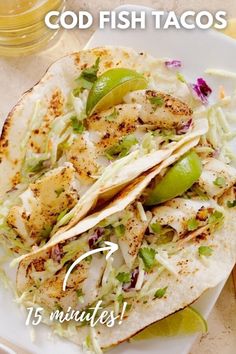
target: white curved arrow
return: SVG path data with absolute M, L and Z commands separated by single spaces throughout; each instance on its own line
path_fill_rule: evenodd
M 63 291 L 67 290 L 66 289 L 67 282 L 70 275 L 70 274 L 74 268 L 75 267 L 84 259 L 93 254 L 98 253 L 104 251 L 109 251 L 106 256 L 106 260 L 108 260 L 111 255 L 118 250 L 119 246 L 113 242 L 105 241 L 104 243 L 108 246 L 92 250 L 84 254 L 77 259 L 69 268 L 65 276 L 63 283 Z

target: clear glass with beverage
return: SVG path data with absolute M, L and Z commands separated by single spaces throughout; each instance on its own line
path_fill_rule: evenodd
M 48 29 L 44 23 L 44 19 L 47 12 L 54 10 L 63 11 L 65 6 L 65 0 L 0 0 L 0 56 L 19 56 L 31 54 L 38 51 L 49 44 L 57 35 L 58 31 Z

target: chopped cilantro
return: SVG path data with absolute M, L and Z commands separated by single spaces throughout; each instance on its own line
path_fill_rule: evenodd
M 163 297 L 164 296 L 166 292 L 168 287 L 164 287 L 166 288 L 161 288 L 156 291 L 154 295 L 155 298 L 159 298 L 159 299 Z
M 118 144 L 116 145 L 115 145 L 105 151 L 105 155 L 109 160 L 113 160 L 117 157 L 119 157 L 119 153 L 120 155 L 122 149 L 121 148 L 119 144 Z
M 123 144 L 121 144 L 124 149 L 130 150 L 130 148 L 134 145 L 138 143 L 138 141 L 135 136 L 131 134 L 132 135 L 127 135 L 127 136 L 123 138 L 122 143 Z
M 124 225 L 122 224 L 119 225 L 114 228 L 115 233 L 117 237 L 122 237 L 124 235 L 125 231 L 126 230 Z
M 154 110 L 156 110 L 158 106 L 159 107 L 163 106 L 164 102 L 163 98 L 157 96 L 155 97 L 150 97 L 148 98 L 150 103 L 151 103 Z
M 128 304 L 128 302 L 126 306 L 126 311 L 128 311 L 132 308 L 132 304 Z
M 86 257 L 85 260 L 87 263 L 91 263 L 92 259 L 92 255 L 90 255 Z
M 60 188 L 56 190 L 55 189 L 55 193 L 58 199 L 58 197 L 66 190 L 62 187 Z
M 236 206 L 236 198 L 235 200 L 231 202 L 232 201 L 227 201 L 227 206 L 228 208 L 232 208 Z
M 220 222 L 223 218 L 223 213 L 218 211 L 214 211 L 209 217 L 208 222 L 209 220 L 209 224 L 215 224 Z
M 82 77 L 81 77 L 77 79 L 76 80 L 77 84 L 79 85 L 77 89 L 76 87 L 77 96 L 76 94 L 77 98 L 81 92 L 85 89 L 90 90 L 93 84 L 93 82 Z M 73 89 L 73 93 L 74 95 L 74 91 Z
M 121 272 L 116 276 L 116 279 L 120 281 L 122 283 L 129 283 L 131 281 L 131 277 L 129 273 Z
M 123 138 L 120 143 L 117 144 L 106 150 L 105 154 L 108 159 L 111 160 L 115 159 L 116 157 L 120 158 L 125 156 L 128 155 L 129 152 L 132 146 L 137 144 L 138 142 L 138 141 L 135 136 L 131 134 Z
M 87 68 L 82 71 L 80 76 L 76 79 L 78 86 L 77 90 L 83 91 L 81 90 L 86 89 L 90 90 L 93 84 L 97 79 L 97 75 L 99 68 L 99 66 L 100 58 L 97 58 L 95 64 L 89 68 Z
M 60 304 L 56 303 L 55 306 L 56 310 L 61 311 L 59 312 L 63 311 L 63 309 Z
M 32 173 L 36 173 L 41 171 L 44 167 L 44 161 L 46 160 L 40 160 L 40 161 L 35 164 L 36 165 L 29 166 L 28 171 Z
M 219 187 L 224 187 L 226 183 L 226 181 L 224 177 L 218 177 L 213 181 L 214 185 L 215 185 Z
M 66 269 L 68 272 L 68 270 L 73 263 L 73 261 L 66 261 L 68 262 L 64 263 L 66 265 Z M 73 268 L 72 273 L 76 270 L 76 267 L 74 267 L 74 270 Z
M 43 230 L 41 232 L 41 238 L 46 239 L 48 238 L 52 230 L 52 226 L 50 225 L 46 225 L 48 226 L 44 226 Z
M 113 112 L 107 116 L 105 118 L 106 121 L 113 121 L 118 117 L 119 113 L 116 109 L 115 107 L 113 111 Z
M 191 188 L 192 190 L 192 191 L 198 195 L 201 199 L 202 200 L 209 200 L 209 198 L 206 193 L 202 190 L 201 189 L 201 188 L 196 185 L 195 185 Z
M 72 127 L 74 132 L 77 133 L 81 134 L 83 133 L 85 128 L 84 127 L 83 122 L 78 120 L 76 116 L 73 116 L 70 118 Z
M 119 294 L 117 298 L 117 300 L 120 305 L 124 302 L 124 298 L 122 294 Z
M 194 218 L 192 218 L 188 220 L 187 225 L 188 231 L 192 231 L 196 230 L 199 226 L 199 225 L 198 221 Z
M 78 97 L 79 96 L 81 92 L 81 88 L 80 88 L 76 87 L 78 88 L 73 89 L 72 94 L 73 92 L 73 96 Z
M 161 232 L 162 228 L 162 226 L 157 222 L 155 223 L 150 224 L 150 226 L 151 230 L 155 233 L 159 233 L 158 234 Z
M 199 256 L 204 256 L 208 257 L 212 255 L 213 251 L 214 250 L 210 247 L 206 246 L 200 246 L 198 249 Z
M 155 256 L 156 253 L 154 249 L 148 247 L 144 247 L 139 250 L 139 256 L 143 261 L 145 268 L 148 271 L 152 269 L 152 268 L 155 264 L 156 263 Z
M 77 289 L 79 290 L 76 290 L 77 297 L 80 297 L 84 295 L 82 289 Z

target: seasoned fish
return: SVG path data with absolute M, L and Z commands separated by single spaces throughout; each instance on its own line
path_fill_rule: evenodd
M 142 221 L 138 210 L 135 204 L 131 204 L 125 211 L 125 213 L 130 213 L 130 217 L 126 225 L 124 234 L 120 238 L 119 236 L 118 242 L 123 255 L 125 261 L 129 268 L 132 268 L 133 263 L 136 258 L 142 243 L 144 235 L 149 223 L 150 219 L 149 215 L 147 215 L 146 221 Z
M 67 271 L 70 264 L 89 250 L 88 245 L 88 241 L 85 235 L 78 240 L 68 242 L 53 246 L 49 252 L 42 252 L 40 257 L 33 259 L 26 265 L 24 270 L 27 274 L 29 282 L 29 287 L 34 287 L 35 295 L 35 301 L 42 303 L 49 309 L 56 309 L 60 308 L 67 312 L 69 306 L 75 309 L 81 309 L 92 303 L 96 300 L 103 273 L 106 265 L 106 261 L 103 255 L 97 254 L 93 255 L 91 259 L 84 259 L 74 268 L 68 280 L 66 290 L 63 290 L 63 282 Z M 24 286 L 24 278 L 20 276 L 21 286 Z
M 188 221 L 195 218 L 204 221 L 204 217 L 200 217 L 205 213 L 208 217 L 208 211 L 213 210 L 213 205 L 211 201 L 207 201 L 193 200 L 181 198 L 175 198 L 170 201 L 165 203 L 165 205 L 159 206 L 152 209 L 153 218 L 151 223 L 158 223 L 162 226 L 169 226 L 176 232 L 178 236 L 182 236 L 184 234 L 188 231 Z
M 64 57 L 52 66 L 41 81 L 25 94 L 9 114 L 4 125 L 0 141 L 0 168 L 2 179 L 0 186 L 0 226 L 3 231 L 0 235 L 15 248 L 18 242 L 17 252 L 25 253 L 24 244 L 38 245 L 42 239 L 47 240 L 56 233 L 61 233 L 75 224 L 95 208 L 112 198 L 122 187 L 158 164 L 188 142 L 197 145 L 197 139 L 207 131 L 207 120 L 192 122 L 192 110 L 177 97 L 182 97 L 187 102 L 192 102 L 192 94 L 187 85 L 179 80 L 175 72 L 168 69 L 163 61 L 159 61 L 144 53 L 137 53 L 131 49 L 115 48 L 90 49 Z M 134 78 L 135 87 L 146 87 L 150 90 L 128 94 L 123 101 L 122 92 L 117 94 L 118 100 L 112 100 L 103 106 L 105 110 L 88 117 L 89 112 L 96 112 L 95 106 L 88 109 L 92 95 L 91 86 L 110 69 L 119 74 L 117 85 L 123 78 Z M 54 183 L 45 182 L 45 192 L 39 188 L 38 181 L 47 172 L 62 167 L 64 163 L 71 163 L 75 169 L 73 187 L 54 200 Z M 101 96 L 96 96 L 100 100 L 110 85 L 101 89 Z M 124 86 L 125 92 L 133 88 L 129 84 Z M 67 209 L 69 214 L 61 218 L 61 213 Z M 129 101 L 128 97 L 138 98 Z M 114 94 L 112 89 L 109 94 Z
M 12 207 L 9 212 L 7 219 L 8 223 L 27 244 L 37 243 L 43 240 L 47 240 L 51 230 L 61 212 L 71 209 L 76 203 L 79 196 L 74 184 L 74 177 L 75 171 L 73 167 L 70 163 L 66 163 L 65 165 L 49 172 L 35 182 L 30 184 L 28 189 L 22 194 L 20 196 L 21 203 Z
M 165 93 L 152 90 L 143 91 L 139 90 L 128 94 L 125 98 L 125 102 L 130 103 L 135 103 L 141 105 L 139 116 L 141 121 L 146 124 L 152 124 L 159 128 L 171 129 L 176 128 L 180 128 L 191 120 L 193 112 L 191 108 L 185 103 L 174 97 L 170 95 Z
M 97 113 L 90 117 L 86 121 L 86 132 L 75 140 L 67 153 L 67 159 L 73 163 L 76 169 L 78 175 L 78 179 L 88 182 L 101 173 L 104 168 L 108 165 L 109 161 L 106 157 L 106 152 L 121 142 L 124 137 L 134 134 L 137 140 L 137 144 L 141 145 L 143 136 L 148 131 L 142 128 L 142 124 L 147 124 L 149 130 L 153 130 L 165 128 L 178 128 L 191 121 L 192 111 L 185 103 L 174 97 L 160 92 L 150 91 L 138 91 L 135 93 L 131 93 L 126 99 L 129 103 L 118 105 L 108 110 Z M 163 105 L 157 107 L 150 102 L 150 99 L 157 97 L 163 100 Z M 114 153 L 114 158 L 117 157 Z
M 227 190 L 233 186 L 236 182 L 236 170 L 232 167 L 228 165 L 221 161 L 214 158 L 209 158 L 203 161 L 203 170 L 199 180 L 199 186 L 211 197 L 219 197 Z
M 139 105 L 122 104 L 108 110 L 101 112 L 90 117 L 86 121 L 86 126 L 87 130 L 76 138 L 71 146 L 66 153 L 67 160 L 73 163 L 76 170 L 79 181 L 86 184 L 91 182 L 101 174 L 103 169 L 109 164 L 109 160 L 105 156 L 107 150 L 120 142 L 122 138 L 132 133 L 137 129 L 139 112 Z M 113 114 L 114 118 L 110 118 Z

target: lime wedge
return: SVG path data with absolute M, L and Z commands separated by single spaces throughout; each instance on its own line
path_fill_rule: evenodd
M 186 335 L 190 335 L 199 332 L 206 333 L 208 329 L 206 320 L 202 316 L 201 314 L 191 307 L 186 307 L 186 308 L 175 313 L 151 325 L 133 337 L 132 340 L 140 340 L 151 339 L 157 337 L 164 336 L 171 337 L 169 336 Z
M 129 92 L 137 90 L 145 89 L 147 86 L 147 80 L 140 74 L 133 70 L 128 69 L 124 68 L 115 68 L 107 71 L 100 76 L 93 85 L 90 91 L 87 102 L 86 111 L 87 115 L 91 115 L 95 112 L 102 111 L 122 102 L 123 97 Z
M 201 161 L 197 154 L 193 150 L 183 156 L 181 159 L 177 161 L 175 165 L 169 169 L 169 170 L 159 183 L 151 190 L 147 199 L 144 205 L 155 205 L 169 200 L 181 195 L 189 189 L 199 178 L 201 174 L 202 170 L 202 166 Z

